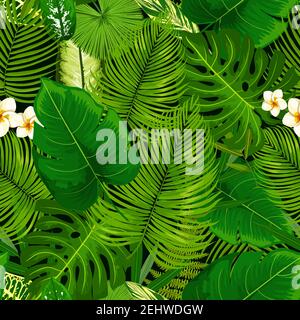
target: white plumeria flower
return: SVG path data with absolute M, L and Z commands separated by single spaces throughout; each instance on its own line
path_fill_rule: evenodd
M 289 127 L 290 127 L 294 128 L 294 132 L 296 133 L 299 138 L 300 136 L 300 100 L 296 98 L 293 98 L 289 100 L 288 104 L 288 108 L 289 112 L 283 117 L 283 124 Z
M 34 129 L 34 123 L 37 122 L 40 126 L 41 124 L 37 118 L 33 108 L 34 107 L 30 106 L 23 112 L 25 113 L 21 114 L 21 122 L 18 127 L 16 133 L 18 138 L 24 138 L 28 136 L 31 139 L 33 139 Z
M 12 98 L 7 98 L 0 102 L 0 137 L 2 137 L 8 133 L 10 127 L 13 128 L 17 127 L 19 122 L 18 123 L 19 116 L 15 113 L 16 109 L 16 103 L 14 99 Z
M 287 108 L 287 104 L 285 100 L 283 98 L 283 91 L 280 89 L 273 91 L 265 91 L 263 97 L 264 95 L 264 101 L 262 105 L 262 109 L 265 111 L 270 111 L 271 114 L 275 117 L 279 116 L 280 110 L 283 110 Z

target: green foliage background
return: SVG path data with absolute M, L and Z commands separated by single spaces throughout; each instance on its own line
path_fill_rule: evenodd
M 293 288 L 294 266 L 300 265 L 300 197 L 299 193 L 300 159 L 299 139 L 291 129 L 283 126 L 281 120 L 262 110 L 263 91 L 283 89 L 285 99 L 299 96 L 300 80 L 299 75 L 300 29 L 295 29 L 292 7 L 299 1 L 273 0 L 268 1 L 248 0 L 184 0 L 180 1 L 162 0 L 1 0 L 6 12 L 6 28 L 0 30 L 0 99 L 15 98 L 19 113 L 32 104 L 43 127 L 36 124 L 33 141 L 17 138 L 13 130 L 0 140 L 0 264 L 6 268 L 6 288 L 0 291 L 2 299 L 41 299 L 45 300 L 70 299 L 189 299 L 219 299 L 300 300 L 300 289 Z M 98 164 L 96 155 L 100 142 L 96 140 L 97 131 L 103 128 L 112 129 L 118 137 L 127 137 L 129 129 L 139 128 L 150 134 L 152 129 L 204 129 L 205 137 L 203 143 L 205 166 L 200 175 L 185 175 L 186 164 Z M 116 157 L 130 152 L 130 144 L 126 150 L 116 150 Z M 120 120 L 127 121 L 129 127 L 119 131 Z M 163 153 L 165 147 L 161 143 L 157 156 Z M 172 139 L 171 154 L 177 153 Z M 105 145 L 115 143 L 112 137 Z

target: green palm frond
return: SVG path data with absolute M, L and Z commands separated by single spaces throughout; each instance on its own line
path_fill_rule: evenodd
M 198 222 L 197 218 L 201 217 L 216 206 L 218 193 L 212 194 L 216 184 L 216 178 L 218 169 L 216 163 L 213 142 L 203 121 L 196 108 L 194 113 L 190 114 L 187 110 L 195 103 L 193 99 L 184 105 L 183 109 L 178 111 L 176 118 L 180 120 L 178 126 L 181 130 L 188 128 L 192 130 L 201 129 L 205 130 L 205 137 L 204 141 L 199 142 L 202 151 L 204 147 L 204 159 L 205 165 L 202 172 L 194 175 L 186 174 L 187 163 L 177 164 L 173 163 L 163 164 L 161 160 L 159 164 L 145 164 L 141 167 L 139 175 L 129 184 L 113 188 L 109 187 L 107 191 L 122 215 L 118 214 L 109 202 L 101 201 L 92 209 L 92 213 L 101 220 L 101 236 L 108 245 L 130 245 L 138 249 L 144 245 L 151 255 L 156 253 L 155 261 L 160 261 L 166 270 L 175 267 L 183 267 L 189 264 L 192 259 L 202 257 L 201 250 L 210 244 L 203 239 L 207 236 L 201 232 L 208 226 L 207 222 Z M 174 146 L 171 145 L 171 160 L 174 155 Z M 195 152 L 195 136 L 193 136 L 193 152 Z M 164 148 L 160 145 L 160 154 Z
M 299 77 L 300 78 L 300 53 L 299 49 L 300 37 L 300 28 L 295 28 L 294 23 L 296 22 L 292 19 L 297 19 L 290 16 L 289 19 L 289 25 L 287 30 L 273 43 L 270 46 L 271 51 L 274 52 L 278 50 L 285 54 L 286 60 L 285 66 L 282 73 L 287 73 L 289 69 L 293 67 L 295 68 Z M 300 94 L 300 79 L 299 80 L 295 87 L 298 95 Z
M 39 202 L 39 208 L 44 214 L 37 222 L 35 231 L 30 233 L 24 239 L 25 247 L 22 251 L 21 258 L 22 264 L 27 267 L 27 271 L 25 279 L 32 282 L 29 288 L 31 298 L 39 298 L 43 285 L 53 278 L 63 284 L 67 290 L 74 299 L 99 299 L 104 297 L 108 294 L 107 280 L 110 280 L 110 285 L 115 288 L 121 285 L 125 280 L 125 275 L 124 271 L 129 265 L 130 261 L 128 258 L 129 254 L 126 248 L 113 248 L 105 246 L 101 238 L 101 229 L 95 220 L 76 212 L 68 211 L 59 206 L 55 201 L 45 200 Z
M 60 43 L 60 48 L 59 78 L 61 82 L 68 86 L 78 87 L 86 89 L 87 91 L 91 91 L 96 85 L 97 80 L 100 76 L 100 61 L 92 57 L 85 53 L 79 48 L 70 40 Z
M 179 5 L 175 4 L 170 0 L 137 0 L 138 3 L 145 12 L 150 18 L 158 21 L 163 24 L 171 24 L 175 30 L 182 31 L 190 32 L 194 33 L 199 32 L 199 27 L 194 23 L 187 18 L 183 13 Z
M 31 143 L 24 139 L 18 139 L 13 132 L 0 139 L 0 201 L 0 225 L 4 232 L 12 239 L 20 238 L 32 228 L 39 214 L 35 209 L 36 200 L 50 198 L 50 193 L 39 178 L 36 172 L 31 155 Z
M 299 206 L 300 196 L 299 192 L 300 184 L 300 165 L 299 140 L 291 128 L 278 126 L 273 128 L 269 128 L 265 130 L 265 144 L 263 148 L 253 156 L 255 156 L 254 166 L 258 181 L 265 189 L 273 199 L 274 202 L 288 212 L 295 220 L 298 224 L 300 221 L 300 210 Z
M 139 127 L 157 127 L 158 119 L 161 119 L 162 112 L 172 109 L 177 105 L 179 100 L 183 93 L 184 85 L 182 84 L 184 79 L 183 49 L 179 40 L 173 36 L 170 32 L 154 22 L 146 24 L 143 30 L 133 45 L 131 51 L 125 53 L 119 58 L 107 61 L 104 72 L 104 79 L 99 84 L 100 90 L 98 94 L 100 100 L 103 104 L 114 108 L 123 119 L 126 120 L 131 128 Z
M 24 11 L 17 0 L 7 0 L 4 2 L 7 16 L 6 28 L 0 30 L 0 97 L 14 97 L 16 101 L 29 104 L 33 103 L 35 96 L 40 86 L 40 78 L 44 76 L 50 77 L 55 75 L 56 57 L 58 51 L 56 42 L 48 35 L 47 31 L 43 25 L 43 21 L 37 11 L 29 7 Z
M 203 249 L 203 258 L 193 261 L 186 267 L 182 269 L 178 276 L 173 279 L 165 286 L 158 291 L 162 295 L 168 299 L 173 300 L 182 300 L 182 293 L 186 285 L 200 273 L 204 271 L 209 265 L 218 259 L 227 255 L 238 253 L 240 254 L 246 252 L 263 252 L 266 254 L 280 248 L 288 248 L 281 244 L 262 249 L 251 245 L 245 244 L 232 245 L 221 239 L 219 239 L 213 234 L 204 230 L 207 235 L 206 241 L 210 243 L 210 245 Z M 150 274 L 152 278 L 156 279 L 162 275 L 165 271 L 162 265 L 159 262 L 151 269 Z M 145 280 L 145 284 L 151 283 L 150 276 Z
M 101 60 L 107 59 L 108 57 L 117 55 L 123 50 L 128 49 L 130 44 L 134 38 L 137 31 L 141 29 L 143 21 L 142 18 L 142 13 L 135 0 L 97 0 L 94 5 L 83 4 L 77 6 L 77 24 L 75 33 L 73 37 L 74 42 L 85 52 L 90 55 Z

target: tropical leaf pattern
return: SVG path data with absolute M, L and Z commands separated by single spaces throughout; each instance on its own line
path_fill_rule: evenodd
M 300 121 L 299 12 L 296 0 L 63 0 L 0 0 L 0 300 L 232 300 L 300 300 Z

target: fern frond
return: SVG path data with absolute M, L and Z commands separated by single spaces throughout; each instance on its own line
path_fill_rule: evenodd
M 109 202 L 102 200 L 92 209 L 92 213 L 101 221 L 101 230 L 100 235 L 107 245 L 131 245 L 139 249 L 143 244 L 151 254 L 157 251 L 155 259 L 160 261 L 166 270 L 176 267 L 186 267 L 192 260 L 203 256 L 201 250 L 209 245 L 202 230 L 208 226 L 208 222 L 196 220 L 201 217 L 216 206 L 218 194 L 213 192 L 217 182 L 216 178 L 218 169 L 216 163 L 213 142 L 203 121 L 197 110 L 192 114 L 185 112 L 193 105 L 193 100 L 186 103 L 184 107 L 179 111 L 177 116 L 181 125 L 180 129 L 187 128 L 194 130 L 202 128 L 206 134 L 205 139 L 201 143 L 200 150 L 204 151 L 205 165 L 202 172 L 194 175 L 186 175 L 186 163 L 178 164 L 173 163 L 167 164 L 144 164 L 141 168 L 138 177 L 127 185 L 113 188 L 106 187 L 110 197 L 119 209 L 118 213 Z M 193 152 L 195 152 L 195 136 L 193 138 Z M 172 156 L 175 148 L 171 147 Z
M 0 226 L 7 235 L 14 240 L 22 237 L 31 230 L 39 214 L 35 209 L 36 200 L 50 198 L 50 193 L 38 176 L 31 155 L 31 143 L 27 140 L 18 138 L 11 132 L 0 140 Z
M 170 0 L 136 0 L 141 7 L 151 19 L 156 20 L 163 24 L 171 24 L 175 30 L 184 31 L 188 32 L 195 33 L 199 32 L 199 27 L 194 23 L 187 18 L 183 13 L 179 5 L 175 4 Z
M 300 209 L 299 207 L 300 195 L 298 191 L 300 187 L 300 155 L 299 150 L 300 146 L 299 139 L 295 134 L 291 128 L 280 126 L 272 128 L 265 129 L 265 143 L 263 148 L 253 156 L 255 156 L 254 166 L 258 181 L 265 189 L 276 204 L 290 214 L 293 218 L 295 222 L 300 223 Z
M 5 0 L 5 6 L 7 17 L 6 28 L 0 31 L 0 97 L 13 97 L 18 102 L 32 104 L 37 93 L 40 87 L 40 79 L 45 76 L 50 77 L 55 76 L 56 61 L 55 61 L 58 50 L 57 44 L 48 33 L 44 26 L 40 15 L 36 15 L 36 10 L 29 8 L 22 10 L 23 7 L 15 0 Z

